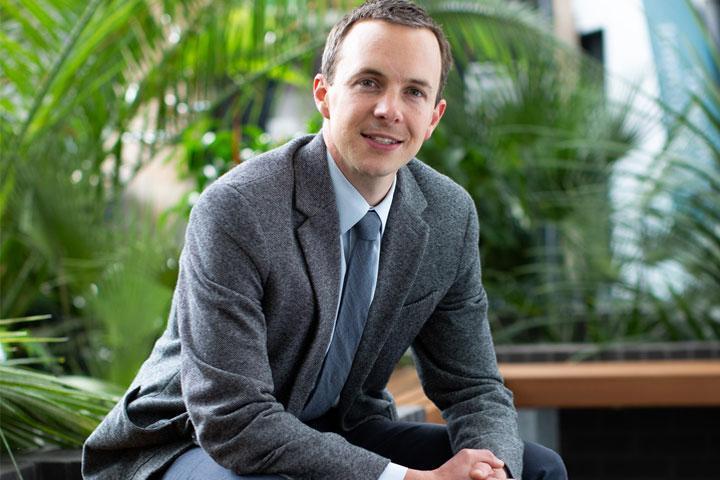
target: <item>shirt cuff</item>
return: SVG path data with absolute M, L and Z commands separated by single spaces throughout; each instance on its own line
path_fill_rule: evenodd
M 390 463 L 382 473 L 378 479 L 379 480 L 403 480 L 409 468 L 392 463 Z

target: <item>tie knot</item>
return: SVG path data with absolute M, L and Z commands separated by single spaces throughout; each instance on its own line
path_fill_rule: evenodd
M 354 228 L 358 237 L 364 240 L 369 240 L 373 241 L 376 240 L 380 231 L 381 221 L 378 215 L 374 210 L 369 210 L 362 219 L 355 224 Z

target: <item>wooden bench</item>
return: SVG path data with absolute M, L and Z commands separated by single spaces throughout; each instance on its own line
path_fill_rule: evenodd
M 500 370 L 508 387 L 513 391 L 516 408 L 577 408 L 600 407 L 675 407 L 720 406 L 720 360 L 662 360 L 656 361 L 557 363 L 516 363 L 500 364 Z M 424 394 L 414 368 L 404 367 L 396 371 L 391 378 L 388 388 L 399 405 L 421 405 L 425 410 L 428 422 L 442 423 L 440 412 Z

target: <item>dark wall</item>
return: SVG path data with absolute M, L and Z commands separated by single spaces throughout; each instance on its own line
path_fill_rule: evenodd
M 570 480 L 720 480 L 720 408 L 595 409 L 560 410 L 561 452 L 566 463 Z

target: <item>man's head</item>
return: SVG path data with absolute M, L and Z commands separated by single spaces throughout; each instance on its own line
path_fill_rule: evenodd
M 360 7 L 339 23 L 330 35 L 324 57 L 323 72 L 316 75 L 313 90 L 316 106 L 324 118 L 323 135 L 329 151 L 341 171 L 370 204 L 375 204 L 384 197 L 391 185 L 396 172 L 416 155 L 422 145 L 431 135 L 445 111 L 446 103 L 441 96 L 441 83 L 449 66 L 449 51 L 437 27 L 420 8 L 400 0 L 377 0 Z
M 438 92 L 435 100 L 436 104 L 441 100 L 443 90 L 447 82 L 448 75 L 453 63 L 450 46 L 441 28 L 427 13 L 424 9 L 406 0 L 369 0 L 342 18 L 332 29 L 326 41 L 322 59 L 321 70 L 322 75 L 331 83 L 334 79 L 335 69 L 343 41 L 352 27 L 358 22 L 369 20 L 377 20 L 413 28 L 422 28 L 430 30 L 436 38 L 440 49 L 442 65 Z

